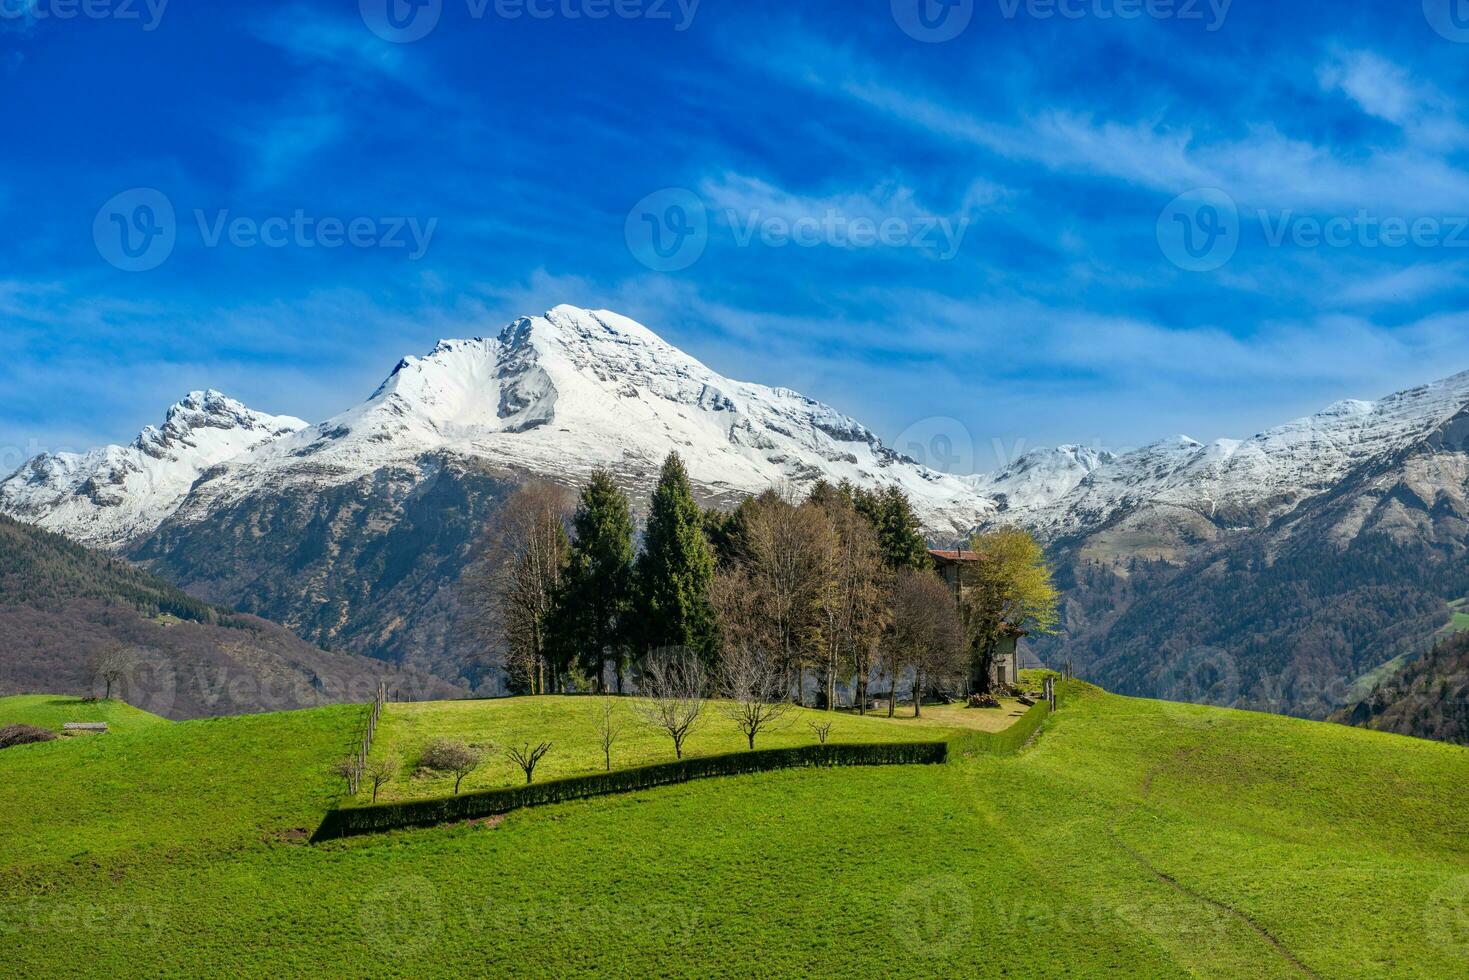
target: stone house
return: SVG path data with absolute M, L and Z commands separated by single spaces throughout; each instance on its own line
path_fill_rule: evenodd
M 964 568 L 985 559 L 973 551 L 958 549 L 929 549 L 929 554 L 939 575 L 951 587 L 956 603 L 961 603 L 964 587 Z M 1023 630 L 1013 627 L 1007 627 L 1007 634 L 1001 641 L 992 663 L 990 674 L 990 684 L 1012 686 L 1019 684 L 1018 654 L 1017 649 L 1019 639 L 1028 634 Z M 970 688 L 978 687 L 977 678 L 970 678 Z

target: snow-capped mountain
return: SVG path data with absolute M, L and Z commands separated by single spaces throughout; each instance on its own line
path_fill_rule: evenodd
M 818 479 L 901 486 L 923 518 L 938 533 L 957 534 L 976 523 L 993 505 L 958 478 L 927 469 L 888 449 L 861 423 L 793 391 L 724 378 L 627 317 L 561 306 L 542 316 L 518 319 L 493 338 L 442 341 L 426 356 L 405 358 L 367 402 L 317 425 L 256 413 L 214 392 L 193 394 L 172 408 L 163 429 L 147 429 L 134 445 L 36 458 L 0 485 L 0 510 L 96 545 L 123 549 L 153 532 L 165 519 L 204 520 L 214 510 L 264 490 L 291 485 L 332 486 L 348 483 L 390 467 L 415 467 L 427 456 L 447 454 L 574 485 L 599 465 L 619 474 L 634 492 L 652 481 L 669 450 L 680 450 L 696 487 L 713 499 L 749 494 L 783 483 L 804 486 Z
M 1111 524 L 1129 533 L 1140 520 L 1211 538 L 1217 533 L 1257 527 L 1288 514 L 1304 502 L 1336 488 L 1348 475 L 1375 460 L 1384 460 L 1427 437 L 1469 406 L 1469 373 L 1405 391 L 1377 401 L 1341 401 L 1316 414 L 1240 440 L 1218 440 L 1206 445 L 1180 435 L 1101 462 L 1083 473 L 1072 488 L 1048 500 L 1040 492 L 1020 510 L 1017 518 L 1051 541 L 1091 534 Z M 1001 489 L 998 481 L 971 483 L 979 492 L 992 494 Z M 1081 469 L 1056 463 L 1054 455 L 1045 461 L 1068 476 Z
M 150 532 L 177 509 L 200 476 L 213 467 L 308 425 L 298 418 L 262 414 L 213 390 L 192 392 L 168 410 L 162 427 L 146 427 L 131 445 L 101 447 L 82 454 L 61 453 L 33 458 L 0 484 L 0 510 L 11 516 L 64 534 L 83 543 L 110 548 Z
M 1022 521 L 1031 513 L 1055 503 L 1077 487 L 1091 473 L 1115 461 L 1118 456 L 1108 451 L 1073 445 L 1065 445 L 1050 449 L 1039 449 L 1028 452 L 995 473 L 963 477 L 965 483 L 982 495 L 994 500 L 997 506 L 997 516 L 1009 521 Z
M 792 391 L 730 380 L 618 314 L 560 307 L 513 323 L 491 337 L 443 341 L 425 356 L 405 358 L 365 402 L 317 425 L 263 415 L 212 392 L 190 395 L 130 446 L 37 458 L 0 484 L 0 512 L 115 550 L 200 597 L 264 615 L 325 646 L 371 654 L 475 688 L 487 677 L 474 663 L 483 652 L 462 620 L 460 583 L 475 557 L 477 537 L 515 487 L 534 477 L 576 487 L 593 467 L 608 467 L 640 501 L 669 450 L 679 450 L 699 494 L 723 503 L 783 483 L 804 487 L 818 479 L 897 485 L 908 493 L 933 538 L 949 544 L 972 528 L 1019 522 L 1049 541 L 1068 587 L 1066 653 L 1101 681 L 1134 693 L 1157 692 L 1178 645 L 1224 650 L 1253 679 L 1245 700 L 1280 697 L 1295 710 L 1320 711 L 1321 698 L 1298 679 L 1282 695 L 1270 688 L 1296 663 L 1349 679 L 1440 626 L 1444 590 L 1469 594 L 1469 573 L 1456 573 L 1469 540 L 1469 373 L 1372 402 L 1345 402 L 1245 440 L 1202 443 L 1180 436 L 1120 455 L 1074 446 L 1031 452 L 991 475 L 946 476 L 889 450 L 861 423 Z

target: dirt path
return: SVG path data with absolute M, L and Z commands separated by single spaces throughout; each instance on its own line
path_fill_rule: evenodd
M 1122 839 L 1117 826 L 1108 827 L 1108 834 L 1121 850 L 1146 871 L 1177 892 L 1225 913 L 1243 924 L 1268 944 L 1296 970 L 1303 975 L 1314 978 L 1319 976 L 1305 964 L 1279 939 L 1245 913 L 1229 904 L 1197 891 L 1158 868 L 1147 858 Z M 1185 761 L 1202 750 L 1202 745 L 1179 752 L 1170 762 L 1160 763 L 1146 773 L 1142 782 L 1142 798 L 1145 802 L 1150 795 L 1155 777 L 1168 766 Z M 1140 808 L 1140 804 L 1126 813 L 1130 815 Z

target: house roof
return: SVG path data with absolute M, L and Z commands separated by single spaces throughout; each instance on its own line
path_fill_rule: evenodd
M 981 556 L 976 552 L 960 549 L 928 549 L 928 553 L 935 561 L 956 562 L 972 562 L 981 560 Z

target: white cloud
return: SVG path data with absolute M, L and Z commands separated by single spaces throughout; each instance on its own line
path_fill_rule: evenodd
M 1350 88 L 1374 112 L 1401 118 L 1414 138 L 1401 148 L 1371 148 L 1348 154 L 1287 134 L 1270 122 L 1255 123 L 1241 137 L 1204 139 L 1189 128 L 1167 125 L 1157 119 L 1105 120 L 1059 107 L 1038 111 L 1013 124 L 983 117 L 884 80 L 879 66 L 858 63 L 851 55 L 801 40 L 798 46 L 809 67 L 797 72 L 787 67 L 788 59 L 768 57 L 758 63 L 794 83 L 851 99 L 903 127 L 915 128 L 1010 159 L 1037 163 L 1054 172 L 1107 177 L 1170 195 L 1200 187 L 1221 187 L 1244 207 L 1316 209 L 1338 212 L 1369 208 L 1386 215 L 1469 214 L 1469 176 L 1441 152 L 1461 137 L 1463 128 L 1427 90 L 1413 88 L 1384 62 L 1363 59 L 1325 72 L 1324 79 Z

